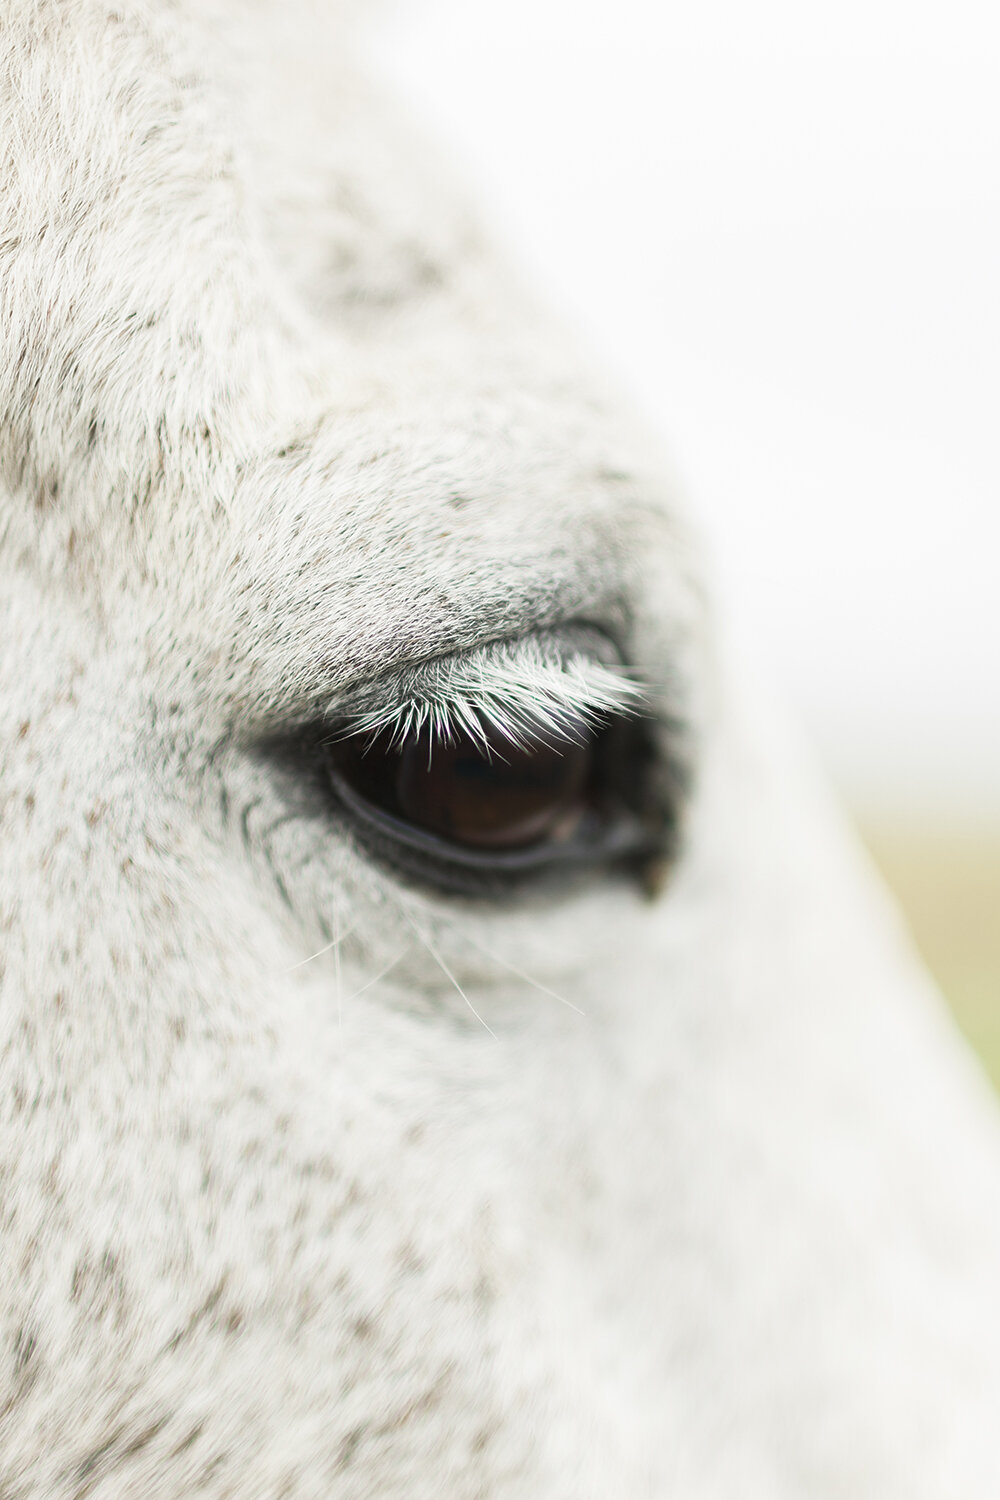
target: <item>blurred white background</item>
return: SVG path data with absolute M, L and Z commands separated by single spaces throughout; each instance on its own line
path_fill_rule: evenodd
M 994 0 L 842 0 L 834 6 L 775 0 L 406 0 L 380 20 L 372 41 L 377 64 L 410 99 L 465 173 L 486 217 L 534 281 L 645 410 L 677 466 L 710 541 L 737 626 L 782 678 L 839 783 L 862 812 L 1000 829 L 1000 173 L 1000 9 Z

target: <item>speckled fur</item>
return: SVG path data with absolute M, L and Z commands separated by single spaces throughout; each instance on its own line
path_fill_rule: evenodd
M 696 557 L 656 458 L 495 260 L 421 146 L 352 67 L 336 13 L 299 4 L 8 0 L 0 30 L 0 1475 L 2 1500 L 610 1500 L 994 1500 L 1000 1489 L 999 1155 L 994 1107 L 773 706 L 732 672 L 707 630 Z M 580 620 L 615 639 L 667 722 L 684 722 L 696 776 L 683 854 L 658 902 L 613 879 L 516 906 L 461 902 L 410 885 L 370 864 L 316 789 L 264 746 L 334 701 L 423 659 L 560 625 Z

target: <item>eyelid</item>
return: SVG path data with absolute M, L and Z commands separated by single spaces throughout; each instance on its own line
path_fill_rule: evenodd
M 572 626 L 486 645 L 403 669 L 391 677 L 352 691 L 330 704 L 326 716 L 343 724 L 342 736 L 388 734 L 391 743 L 402 743 L 428 731 L 438 742 L 447 743 L 460 734 L 468 735 L 487 749 L 491 731 L 519 749 L 533 744 L 576 742 L 592 725 L 609 716 L 629 716 L 643 712 L 647 697 L 641 684 L 627 671 L 609 637 L 590 626 Z

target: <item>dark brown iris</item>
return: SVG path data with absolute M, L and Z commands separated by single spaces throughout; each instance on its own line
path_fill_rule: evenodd
M 586 791 L 591 768 L 591 749 L 583 744 L 515 746 L 498 734 L 488 735 L 486 743 L 459 734 L 447 745 L 425 733 L 398 747 L 386 733 L 365 744 L 350 740 L 339 743 L 332 756 L 339 776 L 367 802 L 447 842 L 473 850 L 509 851 L 565 840 L 572 835 L 586 809 Z

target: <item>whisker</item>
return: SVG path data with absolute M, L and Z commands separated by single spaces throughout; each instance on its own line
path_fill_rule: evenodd
M 346 932 L 339 934 L 330 942 L 320 949 L 285 969 L 280 972 L 284 973 L 291 973 L 332 951 L 336 951 L 341 943 L 349 937 L 356 931 L 356 927 L 351 927 Z M 336 957 L 339 971 L 339 952 Z
M 405 954 L 405 950 L 393 958 L 386 966 L 350 995 L 345 1003 L 349 1004 L 372 987 L 382 979 L 401 961 Z
M 505 968 L 543 994 L 555 999 L 581 1017 L 586 1018 L 586 1012 L 574 1003 L 534 978 L 529 974 L 485 947 L 482 943 L 467 933 L 460 934 L 487 958 Z
M 342 1040 L 343 1022 L 342 991 L 342 979 L 339 931 L 340 919 L 339 910 L 335 905 L 334 910 L 334 932 L 335 936 L 334 957 L 335 982 L 337 1002 L 338 1031 Z
M 498 1040 L 496 1034 L 480 1014 L 444 961 L 404 908 L 404 914 L 421 942 L 441 969 L 461 997 L 472 1014 L 494 1040 Z

